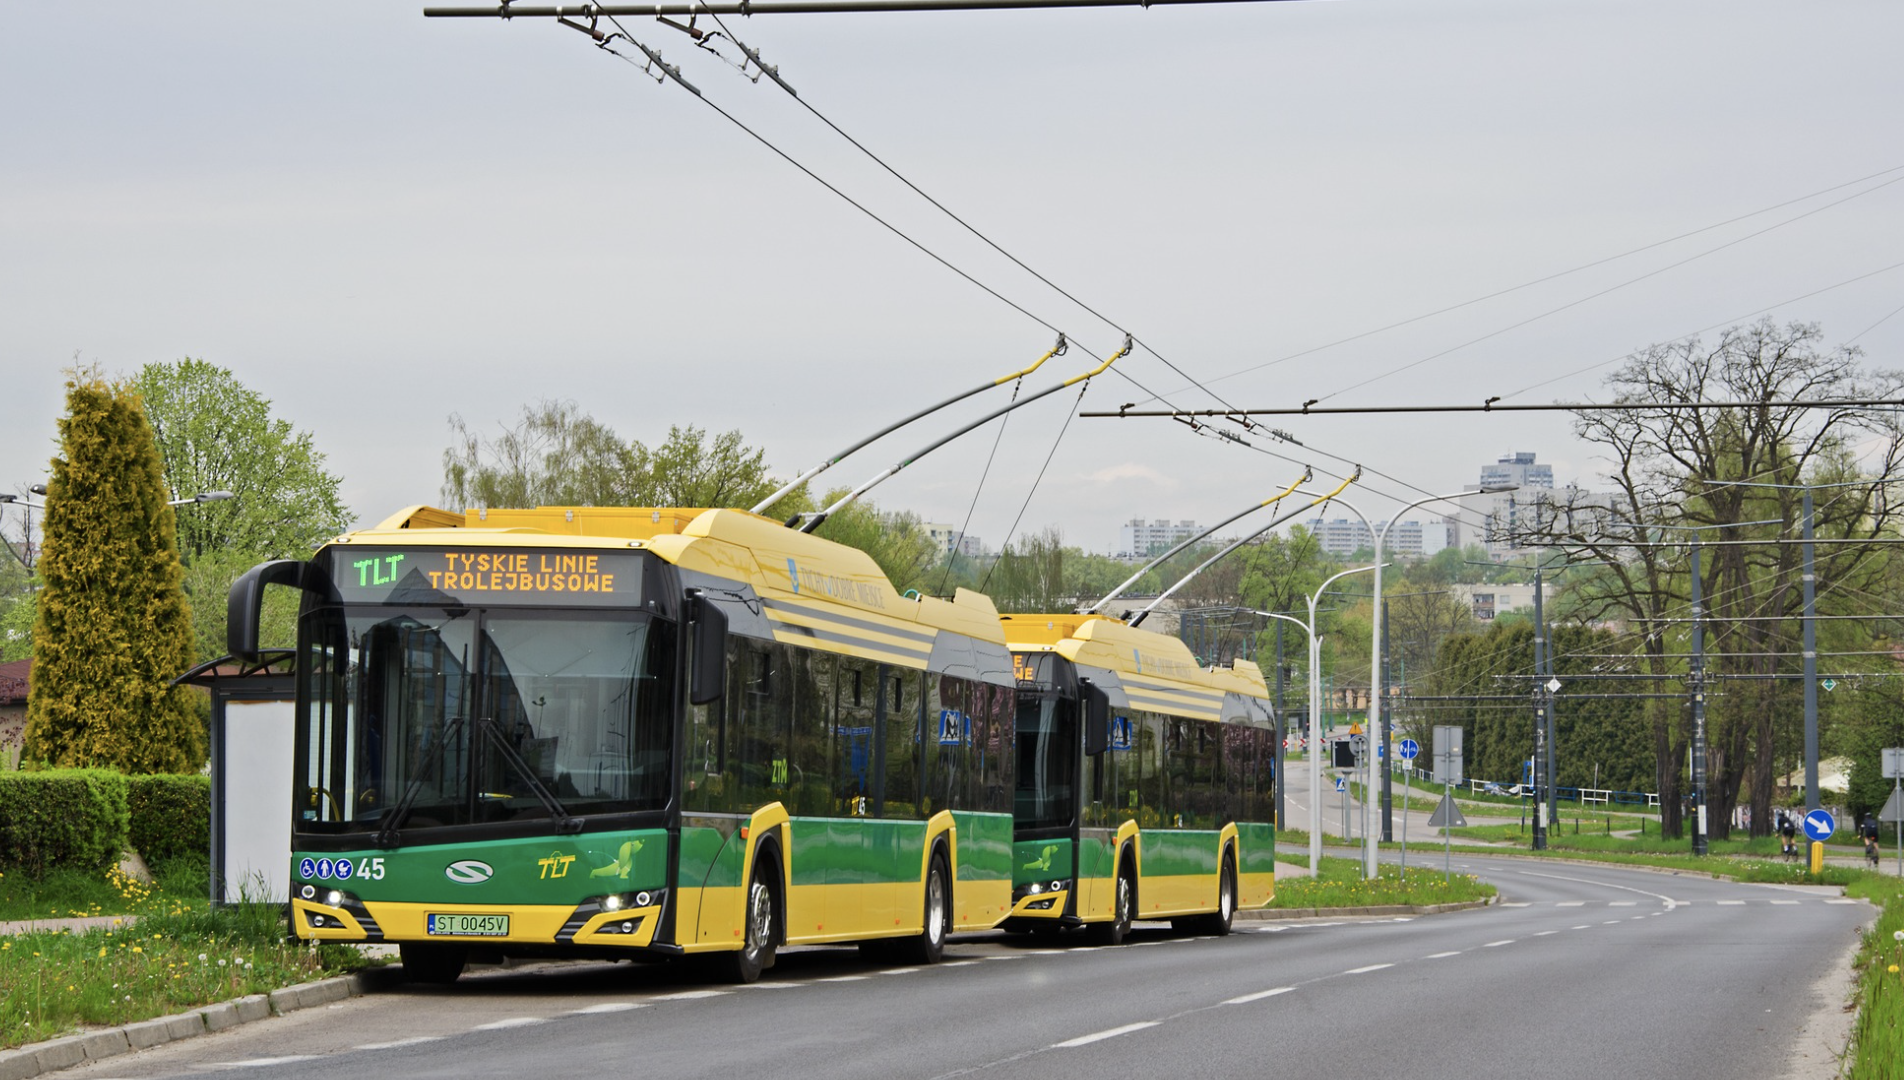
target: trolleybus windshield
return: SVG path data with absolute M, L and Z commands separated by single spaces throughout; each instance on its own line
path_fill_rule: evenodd
M 303 615 L 298 751 L 301 798 L 295 815 L 300 833 L 332 833 L 508 822 L 663 809 L 669 797 L 675 626 L 642 613 L 469 607 L 420 609 L 379 606 L 318 606 Z

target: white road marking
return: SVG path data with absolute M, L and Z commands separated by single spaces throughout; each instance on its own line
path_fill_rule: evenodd
M 1839 899 L 1828 899 L 1824 901 L 1826 904 L 1837 905 L 1857 904 L 1863 902 L 1856 899 L 1837 898 Z
M 731 992 L 722 990 L 697 990 L 695 991 L 685 991 L 672 994 L 658 996 L 651 1000 L 660 1001 L 695 1000 L 720 996 L 724 996 Z
M 1536 933 L 1534 936 L 1538 937 L 1543 936 L 1549 936 L 1558 933 L 1558 931 L 1549 930 Z
M 1354 975 L 1378 971 L 1395 966 L 1390 963 L 1383 963 L 1381 964 L 1372 965 L 1350 970 L 1343 973 L 1346 975 Z
M 500 1030 L 539 1024 L 547 1022 L 548 1018 L 544 1017 L 512 1017 L 477 1026 L 471 1030 L 479 1031 Z
M 1504 908 L 1523 908 L 1531 906 L 1531 902 L 1504 902 L 1497 905 Z
M 227 1067 L 236 1068 L 260 1067 L 291 1063 L 314 1059 L 319 1055 L 288 1055 L 276 1057 L 250 1059 L 227 1063 Z
M 1516 871 L 1524 875 L 1580 883 L 1642 895 L 1661 901 L 1670 906 L 1676 903 L 1673 898 L 1660 894 L 1637 888 L 1584 878 L 1530 871 Z
M 916 967 L 899 968 L 882 970 L 878 974 L 887 975 L 897 975 L 910 974 L 918 972 L 923 969 Z
M 1119 1036 L 1152 1027 L 1159 1026 L 1160 1022 L 1150 1021 L 1126 1025 L 1054 1044 L 1052 1048 L 1072 1048 Z
M 1723 906 L 1743 906 L 1746 902 L 1743 900 L 1718 900 L 1716 904 Z
M 1608 903 L 1610 907 L 1632 907 L 1637 906 L 1637 901 L 1612 901 Z
M 1499 947 L 1514 943 L 1515 939 L 1505 939 L 1503 940 L 1487 943 L 1481 947 L 1488 948 Z
M 354 1049 L 362 1051 L 372 1051 L 416 1045 L 442 1040 L 445 1036 L 420 1036 L 388 1042 L 357 1045 Z
M 779 990 L 797 988 L 808 984 L 802 981 L 785 982 L 781 981 L 772 982 L 758 982 L 751 984 L 741 984 L 735 988 L 743 990 Z
M 867 975 L 845 975 L 841 976 L 818 978 L 811 981 L 817 983 L 832 983 L 850 981 L 864 981 L 871 977 Z
M 1235 1005 L 1248 1003 L 1291 992 L 1297 988 L 1285 986 L 1245 995 L 1227 1000 L 1221 1003 L 1225 1005 Z
M 1569 928 L 1573 930 L 1580 930 L 1592 928 L 1590 924 L 1583 924 Z
M 991 961 L 1012 960 L 1022 959 L 1026 957 L 1022 954 L 1008 954 L 1004 955 L 995 955 L 984 958 Z
M 1460 951 L 1448 951 L 1429 955 L 1424 959 L 1433 959 L 1446 958 L 1461 955 Z
M 1773 900 L 1769 903 L 1779 906 L 1788 906 L 1797 905 L 1801 902 L 1797 900 Z
M 1562 908 L 1572 908 L 1584 906 L 1585 901 L 1568 901 L 1566 902 L 1558 902 L 1555 907 Z
M 647 1007 L 646 1003 L 628 1002 L 609 1002 L 589 1006 L 573 1011 L 577 1015 L 604 1014 L 622 1012 Z
M 938 965 L 942 968 L 949 968 L 963 966 L 971 966 L 980 963 L 980 961 L 974 960 L 962 960 L 958 961 L 948 962 Z

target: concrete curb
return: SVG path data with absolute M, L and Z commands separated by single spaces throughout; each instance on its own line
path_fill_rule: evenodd
M 401 980 L 400 969 L 372 969 L 204 1006 L 182 1013 L 79 1034 L 0 1051 L 0 1080 L 29 1080 L 58 1070 L 217 1031 L 382 990 Z

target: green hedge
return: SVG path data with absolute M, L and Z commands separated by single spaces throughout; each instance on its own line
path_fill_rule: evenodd
M 130 844 L 150 864 L 182 855 L 209 855 L 210 777 L 194 774 L 151 774 L 129 776 Z
M 18 869 L 36 877 L 57 866 L 99 869 L 116 864 L 129 838 L 128 779 L 122 774 L 104 769 L 57 769 L 41 771 L 0 773 L 0 870 Z

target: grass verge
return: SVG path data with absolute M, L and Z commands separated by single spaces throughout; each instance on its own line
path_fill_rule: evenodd
M 15 872 L 0 876 L 0 918 L 8 921 L 93 916 L 124 916 L 112 925 L 87 931 L 47 930 L 0 937 L 0 1048 L 56 1037 L 83 1027 L 135 1022 L 362 968 L 366 962 L 355 950 L 336 946 L 308 947 L 289 943 L 279 906 L 253 905 L 214 909 L 209 905 L 205 861 L 183 858 L 159 867 L 150 888 L 110 870 L 104 876 L 61 871 L 35 881 Z
M 1382 865 L 1378 879 L 1365 879 L 1360 861 L 1324 856 L 1314 877 L 1279 879 L 1270 909 L 1345 908 L 1397 905 L 1428 905 L 1483 900 L 1496 894 L 1495 888 L 1465 874 L 1448 877 L 1439 871 L 1411 867 L 1404 875 L 1398 867 Z

